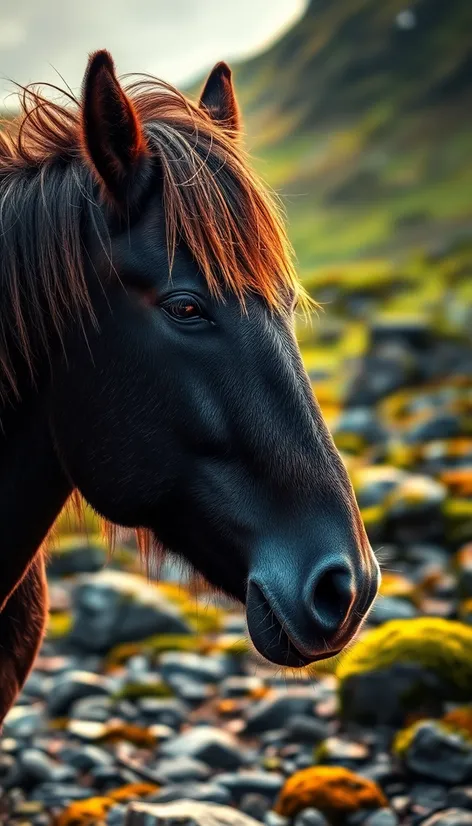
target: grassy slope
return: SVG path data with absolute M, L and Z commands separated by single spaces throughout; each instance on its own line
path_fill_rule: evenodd
M 468 230 L 472 213 L 472 56 L 469 33 L 472 29 L 472 3 L 468 0 L 420 0 L 415 4 L 416 24 L 412 30 L 401 29 L 396 22 L 397 14 L 406 8 L 403 0 L 312 0 L 304 17 L 267 52 L 234 67 L 237 87 L 246 117 L 248 143 L 261 173 L 286 200 L 292 235 L 302 271 L 307 277 L 322 264 L 375 256 L 394 256 L 412 247 L 445 244 Z

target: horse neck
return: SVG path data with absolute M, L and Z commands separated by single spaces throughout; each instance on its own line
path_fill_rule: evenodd
M 48 421 L 47 392 L 32 392 L 15 406 L 0 406 L 0 420 L 2 427 L 0 434 L 0 552 L 3 570 L 6 563 L 10 571 L 9 579 L 21 576 L 50 529 L 72 490 L 72 486 L 64 474 L 54 448 Z M 4 589 L 12 590 L 2 581 L 0 585 L 0 607 L 5 596 Z

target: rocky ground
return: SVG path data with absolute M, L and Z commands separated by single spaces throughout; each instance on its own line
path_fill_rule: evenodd
M 262 662 L 246 643 L 244 616 L 232 606 L 175 582 L 175 567 L 166 564 L 160 585 L 149 584 L 138 572 L 135 552 L 120 542 L 111 563 L 99 537 L 60 534 L 50 558 L 51 619 L 48 637 L 17 705 L 7 717 L 0 746 L 0 822 L 21 826 L 87 826 L 94 824 L 145 826 L 186 822 L 203 826 L 325 826 L 393 826 L 398 823 L 449 826 L 472 823 L 472 408 L 471 305 L 458 299 L 472 272 L 470 261 L 449 256 L 441 268 L 442 290 L 435 302 L 417 302 L 413 313 L 380 318 L 374 310 L 381 298 L 378 287 L 348 292 L 332 279 L 325 287 L 333 310 L 313 341 L 305 343 L 306 360 L 322 405 L 352 476 L 363 516 L 383 567 L 383 587 L 362 636 L 344 656 L 308 674 L 282 673 Z M 352 324 L 369 332 L 359 353 L 351 336 Z M 349 325 L 337 326 L 336 301 L 351 319 Z M 329 352 L 342 353 L 341 366 L 330 363 Z

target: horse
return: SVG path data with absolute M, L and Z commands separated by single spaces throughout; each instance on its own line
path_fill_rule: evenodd
M 297 668 L 339 653 L 359 630 L 377 592 L 380 572 L 365 531 L 350 480 L 315 399 L 295 336 L 295 311 L 310 300 L 298 279 L 279 201 L 254 173 L 243 146 L 241 120 L 230 67 L 221 62 L 209 74 L 198 103 L 154 77 L 118 78 L 112 57 L 105 49 L 90 55 L 79 96 L 63 90 L 59 99 L 34 87 L 19 87 L 20 114 L 0 129 L 0 539 L 0 721 L 13 705 L 31 669 L 44 634 L 48 605 L 43 542 L 69 498 L 78 494 L 108 523 L 136 529 L 149 539 L 142 552 L 148 561 L 161 549 L 180 557 L 210 584 L 245 606 L 249 634 L 257 651 L 271 663 Z

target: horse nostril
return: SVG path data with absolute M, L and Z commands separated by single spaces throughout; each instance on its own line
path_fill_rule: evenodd
M 349 569 L 342 565 L 328 567 L 319 572 L 314 582 L 312 580 L 307 602 L 309 609 L 317 623 L 320 631 L 327 639 L 336 634 L 342 624 L 350 612 L 354 597 L 353 577 Z

